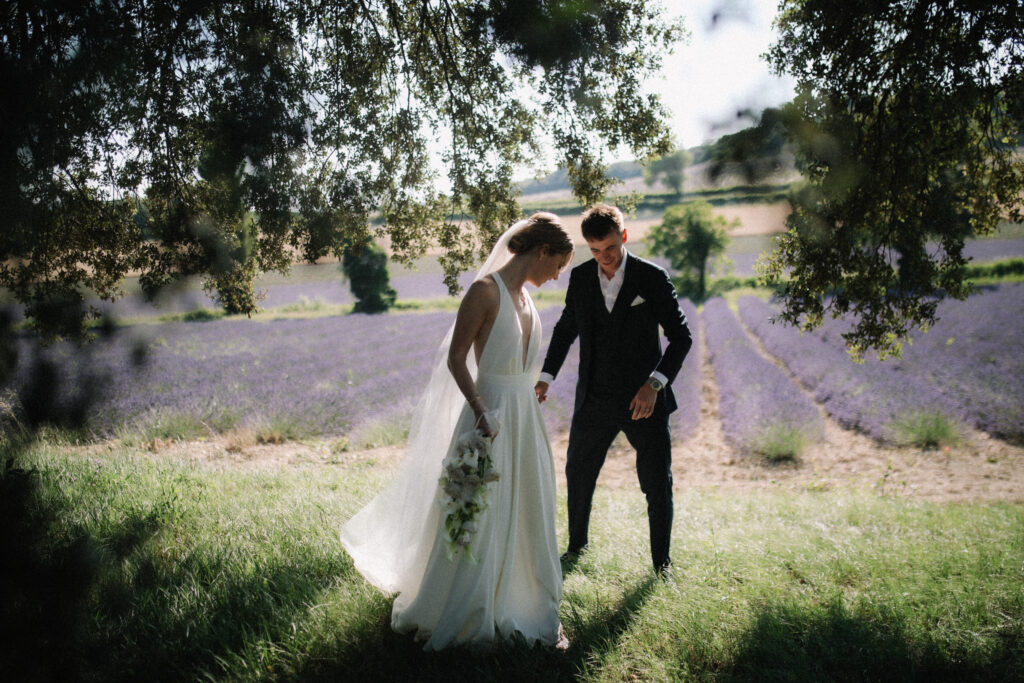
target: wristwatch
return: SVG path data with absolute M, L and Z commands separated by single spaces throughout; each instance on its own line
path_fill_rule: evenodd
M 656 378 L 652 376 L 648 380 L 649 385 L 657 392 L 661 391 L 664 387 L 664 384 Z

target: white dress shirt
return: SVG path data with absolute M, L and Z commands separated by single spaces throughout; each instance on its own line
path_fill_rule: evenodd
M 619 266 L 611 278 L 606 277 L 602 269 L 598 266 L 598 280 L 605 303 L 606 308 L 610 314 L 613 309 L 624 280 L 625 264 L 628 253 L 623 247 L 623 258 Z

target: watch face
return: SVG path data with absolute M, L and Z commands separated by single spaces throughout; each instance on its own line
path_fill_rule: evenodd
M 663 388 L 663 384 L 658 380 L 654 378 L 649 378 L 649 382 L 651 386 L 655 391 L 659 391 Z

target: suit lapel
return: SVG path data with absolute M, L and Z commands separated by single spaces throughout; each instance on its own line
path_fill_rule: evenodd
M 597 261 L 593 260 L 594 267 L 586 278 L 589 282 L 588 287 L 591 293 L 588 298 L 594 315 L 605 317 L 610 316 L 606 308 L 599 278 L 601 277 Z

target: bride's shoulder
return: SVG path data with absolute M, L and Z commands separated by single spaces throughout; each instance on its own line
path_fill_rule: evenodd
M 498 285 L 492 276 L 488 274 L 472 282 L 469 289 L 470 291 L 474 290 L 498 293 Z
M 484 305 L 497 304 L 500 296 L 499 287 L 491 276 L 486 276 L 473 282 L 468 289 L 465 296 L 465 300 Z

